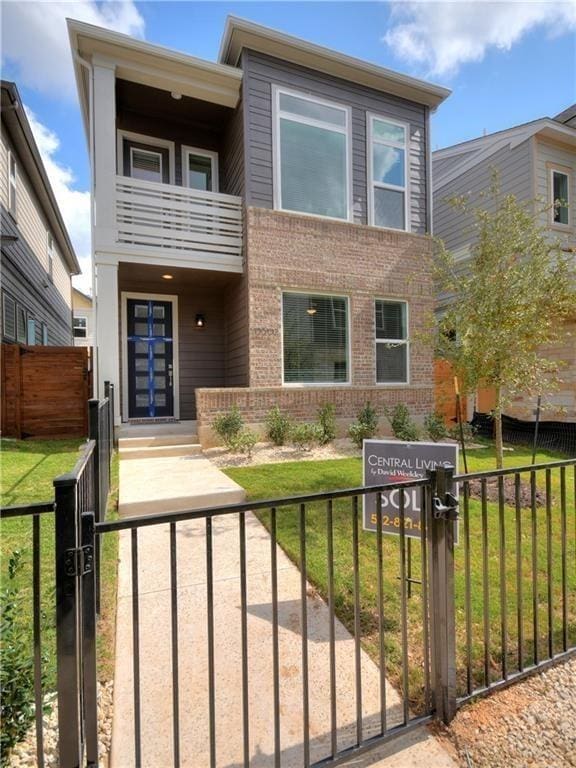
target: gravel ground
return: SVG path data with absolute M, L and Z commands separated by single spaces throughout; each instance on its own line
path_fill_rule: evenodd
M 106 765 L 111 743 L 112 711 L 113 703 L 113 682 L 98 683 L 99 754 L 101 765 Z M 54 700 L 54 693 L 45 699 L 53 705 L 49 714 L 44 716 L 44 742 L 45 768 L 58 768 L 58 723 L 57 704 Z M 32 726 L 24 740 L 14 748 L 7 764 L 8 768 L 21 768 L 29 766 L 37 766 L 35 726 Z
M 467 768 L 569 768 L 576 766 L 576 659 L 572 659 L 465 708 L 461 710 L 446 732 L 456 748 L 462 767 Z
M 361 453 L 348 438 L 336 439 L 326 446 L 317 446 L 308 451 L 299 450 L 293 446 L 289 445 L 278 447 L 268 443 L 258 443 L 254 448 L 251 458 L 242 454 L 232 454 L 225 448 L 212 448 L 204 451 L 205 456 L 218 467 L 246 466 L 291 461 L 317 460 L 346 458 L 352 456 L 360 457 Z

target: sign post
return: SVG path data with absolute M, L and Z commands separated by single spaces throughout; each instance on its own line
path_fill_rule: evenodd
M 363 444 L 363 472 L 364 486 L 380 486 L 384 484 L 423 479 L 429 470 L 450 465 L 457 471 L 458 463 L 458 445 L 454 443 L 403 442 L 388 440 L 365 440 Z M 399 535 L 400 531 L 399 506 L 399 496 L 401 492 L 404 496 L 405 532 L 407 539 L 421 537 L 421 518 L 423 502 L 422 488 L 408 488 L 381 492 L 382 506 L 382 530 L 384 534 Z M 363 498 L 363 529 L 376 532 L 377 528 L 377 513 L 376 494 L 366 494 Z M 455 530 L 455 542 L 457 539 L 457 530 Z

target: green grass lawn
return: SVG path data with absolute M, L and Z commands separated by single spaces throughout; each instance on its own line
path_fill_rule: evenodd
M 1 462 L 0 498 L 2 506 L 7 506 L 53 500 L 54 493 L 52 482 L 54 478 L 71 470 L 77 460 L 82 442 L 77 440 L 28 441 L 0 440 Z M 2 586 L 6 583 L 8 560 L 14 551 L 21 552 L 22 568 L 17 578 L 23 600 L 21 616 L 32 654 L 32 516 L 9 519 L 0 522 L 0 551 L 1 557 L 0 578 Z M 54 604 L 55 570 L 54 513 L 46 513 L 41 516 L 40 537 L 40 548 L 42 624 L 42 645 L 45 658 L 46 686 L 49 690 L 54 688 L 56 671 Z M 99 629 L 99 674 L 102 679 L 110 679 L 113 649 L 116 586 L 117 534 L 106 535 L 103 545 L 101 564 L 101 615 Z M 118 458 L 114 455 L 108 511 L 109 518 L 117 514 L 118 484 Z
M 514 671 L 518 664 L 518 641 L 516 573 L 517 555 L 521 566 L 523 620 L 521 626 L 524 636 L 523 663 L 532 664 L 534 652 L 533 636 L 531 510 L 521 509 L 521 548 L 516 552 L 516 513 L 513 506 L 504 506 L 504 578 L 501 582 L 499 549 L 500 531 L 498 504 L 489 502 L 487 509 L 488 622 L 490 633 L 488 660 L 492 680 L 500 679 L 502 663 L 501 588 L 503 583 L 508 623 L 506 630 L 508 671 Z M 227 474 L 246 489 L 250 500 L 275 498 L 358 486 L 362 484 L 361 458 L 349 458 L 340 460 L 283 463 L 226 470 Z M 469 504 L 470 572 L 471 675 L 475 688 L 484 684 L 484 596 L 481 503 L 472 497 Z M 399 537 L 384 535 L 383 540 L 383 580 L 386 663 L 389 677 L 400 688 L 402 678 L 400 606 L 401 602 Z M 335 603 L 338 616 L 351 632 L 354 626 L 354 576 L 352 546 L 352 503 L 350 499 L 334 501 Z M 376 534 L 360 530 L 359 557 L 362 643 L 377 662 L 379 655 Z M 552 634 L 555 653 L 562 649 L 562 624 L 560 474 L 556 469 L 552 474 L 552 499 L 550 521 L 552 537 Z M 307 504 L 307 576 L 324 598 L 327 594 L 326 503 Z M 423 701 L 423 631 L 421 589 L 416 584 L 408 604 L 409 688 L 408 693 L 412 706 L 417 710 Z M 566 549 L 568 645 L 576 645 L 576 537 L 574 497 L 574 469 L 566 469 L 567 513 L 567 545 Z M 466 639 L 464 526 L 461 522 L 460 542 L 455 551 L 455 577 L 458 677 L 459 694 L 464 694 L 466 683 Z M 542 659 L 546 656 L 548 644 L 548 598 L 547 583 L 546 510 L 544 506 L 537 510 L 538 646 Z M 278 541 L 294 563 L 299 563 L 299 519 L 297 507 L 284 507 L 277 512 Z M 495 468 L 492 446 L 468 450 L 469 472 Z M 505 455 L 505 466 L 524 466 L 531 463 L 530 449 L 516 447 Z M 412 546 L 413 577 L 420 577 L 420 542 L 416 540 Z M 541 450 L 536 460 L 543 463 L 566 458 L 556 453 Z M 538 473 L 537 483 L 540 490 L 545 488 L 545 473 Z M 265 512 L 258 514 L 264 525 L 269 525 L 269 514 Z

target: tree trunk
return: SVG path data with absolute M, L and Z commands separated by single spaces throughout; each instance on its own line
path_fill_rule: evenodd
M 494 412 L 495 447 L 496 455 L 496 469 L 503 469 L 503 450 L 502 427 L 501 393 L 500 387 L 496 387 L 496 400 Z

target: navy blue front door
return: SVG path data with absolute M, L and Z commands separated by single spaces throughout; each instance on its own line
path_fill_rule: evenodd
M 173 370 L 173 330 L 172 303 L 167 301 L 128 299 L 127 304 L 128 360 L 128 402 L 129 418 L 173 417 L 174 413 Z

